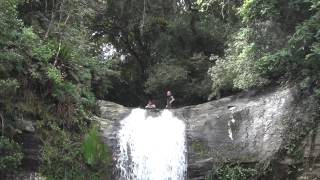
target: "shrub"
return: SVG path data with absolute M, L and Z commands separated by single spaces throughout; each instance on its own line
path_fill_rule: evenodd
M 63 80 L 63 78 L 60 70 L 55 67 L 56 66 L 50 65 L 47 68 L 47 75 L 50 80 L 54 82 L 54 84 L 61 84 Z
M 19 84 L 17 80 L 15 79 L 8 79 L 4 80 L 0 79 L 0 96 L 4 96 L 1 98 L 5 98 L 6 96 L 14 94 L 19 87 Z
M 213 57 L 216 63 L 209 71 L 213 82 L 213 92 L 212 96 L 219 96 L 220 92 L 223 91 L 235 89 L 248 89 L 252 87 L 260 86 L 266 83 L 266 79 L 262 78 L 258 68 L 256 65 L 256 60 L 261 56 L 258 49 L 256 44 L 249 41 L 250 36 L 252 36 L 253 31 L 249 28 L 242 28 L 236 35 L 235 33 L 232 43 L 228 46 L 230 46 L 226 51 L 225 57 L 221 58 L 217 57 Z
M 46 63 L 51 59 L 49 58 L 52 58 L 55 52 L 53 49 L 52 45 L 48 44 L 42 44 L 41 46 L 33 48 L 33 52 L 32 52 L 34 57 Z
M 222 180 L 242 180 L 255 179 L 253 178 L 257 175 L 257 171 L 255 169 L 249 168 L 244 168 L 237 164 L 235 165 L 226 164 L 224 165 L 216 171 L 216 173 L 208 175 L 207 178 L 207 180 L 211 180 L 215 179 Z
M 46 141 L 45 141 L 41 151 L 41 156 L 42 162 L 40 167 L 40 171 L 44 176 L 50 180 L 61 179 L 75 180 L 88 179 L 105 179 L 107 175 L 107 168 L 110 158 L 109 154 L 105 146 L 102 142 L 100 138 L 96 129 L 92 129 L 86 136 L 83 141 L 81 135 L 61 130 L 60 131 L 58 126 L 53 123 L 50 126 L 52 130 L 44 131 L 43 137 L 46 137 Z
M 103 142 L 100 136 L 99 135 L 97 128 L 92 128 L 85 136 L 84 143 L 83 141 L 82 147 L 83 155 L 86 163 L 94 167 L 99 167 L 108 164 L 110 160 L 110 155 L 106 145 Z
M 14 172 L 18 167 L 21 163 L 21 161 L 23 157 L 23 152 L 22 154 L 20 145 L 13 141 L 5 137 L 0 137 L 0 177 L 4 177 L 9 174 Z

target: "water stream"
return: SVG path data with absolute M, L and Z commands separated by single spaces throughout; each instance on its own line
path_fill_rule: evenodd
M 119 149 L 117 160 L 117 167 L 120 171 L 120 175 L 119 179 L 124 180 L 185 180 L 187 163 L 186 156 L 185 123 L 174 116 L 169 110 L 164 110 L 155 116 L 148 116 L 149 112 L 143 109 L 133 109 L 129 116 L 121 121 L 121 127 L 118 133 Z

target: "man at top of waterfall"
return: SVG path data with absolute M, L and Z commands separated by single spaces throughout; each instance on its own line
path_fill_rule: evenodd
M 167 97 L 167 101 L 166 108 L 172 108 L 172 104 L 175 100 L 171 92 L 172 91 L 167 91 L 167 95 L 166 93 Z
M 147 109 L 152 109 L 156 108 L 156 105 L 151 101 L 153 100 L 149 100 L 147 105 L 144 107 Z

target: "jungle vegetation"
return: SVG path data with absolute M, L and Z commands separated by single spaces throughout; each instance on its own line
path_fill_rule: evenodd
M 309 87 L 318 88 L 320 71 L 320 1 L 315 0 L 127 0 L 1 0 L 0 7 L 0 113 L 1 127 L 0 150 L 0 176 L 5 177 L 21 166 L 23 157 L 21 149 L 21 137 L 24 133 L 20 123 L 26 120 L 36 123 L 36 134 L 41 138 L 41 161 L 39 169 L 42 175 L 50 179 L 98 179 L 109 176 L 106 171 L 100 171 L 110 163 L 109 150 L 100 146 L 102 142 L 96 132 L 97 128 L 90 118 L 95 112 L 97 99 L 110 100 L 128 106 L 137 106 L 145 104 L 149 98 L 153 99 L 162 107 L 166 90 L 172 90 L 177 100 L 176 106 L 180 106 L 200 103 L 254 88 L 263 88 L 268 86 L 299 83 Z

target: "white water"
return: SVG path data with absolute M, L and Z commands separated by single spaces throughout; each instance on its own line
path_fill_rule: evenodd
M 187 163 L 186 162 L 186 152 L 185 127 L 184 122 L 173 116 L 169 110 L 165 110 L 157 117 L 147 116 L 147 111 L 142 109 L 134 109 L 129 116 L 121 121 L 121 129 L 119 130 L 118 137 L 120 147 L 117 159 L 117 167 L 120 171 L 121 175 L 120 180 L 181 180 L 185 179 Z

